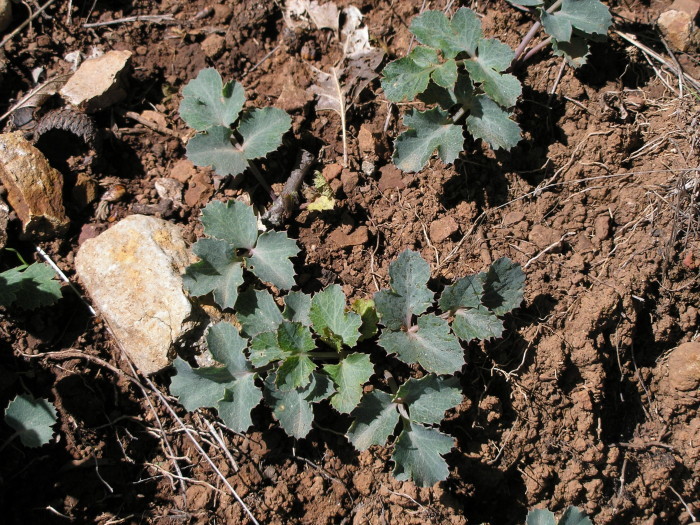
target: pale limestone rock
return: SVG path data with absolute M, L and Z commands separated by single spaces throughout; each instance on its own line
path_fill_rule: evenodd
M 11 24 L 12 20 L 12 4 L 11 0 L 0 0 L 0 32 L 5 30 Z
M 7 199 L 23 224 L 23 237 L 39 240 L 50 238 L 60 235 L 67 230 L 69 222 L 64 209 L 62 196 L 63 180 L 62 174 L 52 167 L 44 155 L 24 138 L 22 132 L 14 132 L 0 135 L 0 181 L 8 191 Z
M 149 374 L 157 372 L 170 364 L 170 357 L 175 347 L 199 328 L 206 317 L 198 314 L 183 291 L 182 273 L 192 260 L 179 230 L 175 225 L 154 217 L 132 214 L 95 238 L 86 240 L 81 246 L 76 257 L 76 271 L 98 311 L 104 317 L 120 344 L 142 373 Z
M 132 54 L 130 51 L 110 51 L 99 57 L 90 59 L 83 62 L 75 73 L 61 89 L 60 94 L 70 103 L 83 109 L 89 113 L 104 109 L 124 99 L 127 94 L 125 87 L 125 75 L 128 70 Z
M 668 10 L 660 15 L 657 21 L 658 28 L 670 46 L 676 51 L 682 52 L 687 50 L 690 44 L 694 25 L 691 17 L 686 11 L 672 10 Z

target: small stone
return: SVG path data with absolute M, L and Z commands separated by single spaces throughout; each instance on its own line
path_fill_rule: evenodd
M 359 148 L 361 153 L 365 155 L 371 156 L 375 155 L 376 151 L 376 139 L 367 124 L 362 124 L 359 131 L 358 136 L 358 142 Z
M 279 96 L 274 106 L 279 108 L 287 112 L 291 112 L 301 110 L 312 98 L 308 92 L 297 85 L 292 79 L 288 79 L 285 83 Z
M 184 197 L 186 205 L 192 207 L 205 204 L 214 195 L 214 189 L 211 181 L 211 177 L 209 174 L 202 171 L 197 171 L 193 178 L 189 182 L 189 186 Z
M 166 118 L 164 114 L 158 111 L 150 110 L 145 110 L 141 112 L 141 117 L 152 122 L 156 124 L 162 128 L 167 128 L 167 122 Z
M 690 17 L 693 22 L 697 22 L 698 18 L 700 14 L 700 0 L 674 0 L 674 1 L 669 8 L 669 10 L 681 11 L 687 13 Z
M 657 25 L 661 33 L 671 47 L 676 51 L 683 52 L 687 50 L 690 44 L 693 27 L 693 21 L 691 17 L 687 12 L 674 10 L 668 10 L 661 14 L 657 21 Z
M 326 181 L 329 182 L 337 178 L 341 174 L 343 169 L 341 165 L 337 163 L 329 164 L 324 166 L 322 174 Z
M 173 178 L 160 178 L 155 181 L 154 185 L 160 199 L 169 200 L 178 207 L 182 205 L 182 199 L 183 183 Z
M 194 330 L 199 327 L 201 321 L 195 314 L 189 300 L 183 291 L 182 273 L 192 261 L 185 243 L 177 226 L 157 218 L 140 215 L 131 215 L 93 239 L 85 240 L 79 249 L 75 261 L 76 271 L 97 309 L 107 322 L 118 342 L 142 373 L 154 374 L 170 364 L 169 354 L 174 346 L 182 342 Z
M 6 244 L 7 240 L 7 228 L 9 221 L 9 207 L 0 197 L 0 249 L 4 248 Z
M 98 236 L 104 229 L 104 227 L 98 224 L 89 223 L 82 226 L 80 234 L 78 240 L 78 245 L 82 245 L 86 240 L 94 238 Z
M 600 240 L 605 240 L 610 236 L 611 230 L 611 217 L 605 214 L 598 216 L 595 220 L 594 225 L 595 237 Z
M 429 235 L 432 242 L 439 243 L 448 238 L 458 231 L 459 227 L 454 218 L 450 217 L 445 217 L 434 221 L 430 224 L 429 231 Z
M 170 172 L 170 177 L 182 183 L 186 183 L 194 176 L 197 171 L 196 167 L 188 160 L 184 159 L 175 163 Z
M 684 392 L 691 392 L 697 390 L 700 386 L 700 341 L 694 341 L 682 344 L 673 350 L 668 358 L 669 382 L 669 386 L 674 390 Z
M 369 232 L 367 226 L 359 226 L 355 231 L 349 234 L 344 233 L 341 228 L 336 229 L 329 235 L 329 239 L 332 243 L 341 248 L 355 246 L 364 245 L 369 239 Z
M 535 244 L 537 248 L 544 249 L 560 241 L 562 235 L 561 231 L 540 225 L 534 225 L 531 229 L 528 237 L 529 241 Z
M 108 107 L 126 98 L 127 94 L 125 86 L 125 76 L 130 64 L 132 53 L 128 51 L 109 51 L 103 55 L 83 62 L 75 73 L 61 89 L 60 94 L 72 105 L 80 107 L 89 113 L 95 112 Z
M 525 215 L 523 212 L 515 211 L 511 211 L 504 216 L 503 221 L 503 226 L 510 226 L 519 223 L 525 219 Z
M 21 131 L 0 135 L 0 180 L 8 192 L 6 198 L 23 224 L 23 237 L 39 240 L 52 238 L 62 234 L 67 230 L 69 223 L 62 201 L 63 179 L 62 174 L 52 167 L 44 155 L 26 140 Z
M 343 186 L 343 190 L 345 194 L 349 196 L 354 192 L 358 185 L 359 181 L 359 177 L 357 173 L 344 168 L 341 175 L 341 181 Z
M 0 32 L 4 31 L 11 24 L 12 20 L 12 0 L 0 0 Z
M 378 184 L 380 191 L 384 192 L 390 189 L 402 189 L 407 186 L 403 180 L 401 171 L 397 167 L 392 164 L 381 167 L 380 170 L 380 179 Z
M 99 190 L 99 183 L 84 173 L 79 171 L 75 184 L 71 191 L 71 200 L 77 208 L 82 210 L 97 199 Z
M 202 52 L 208 57 L 213 59 L 218 57 L 223 51 L 225 46 L 225 39 L 223 36 L 216 34 L 211 34 L 207 36 L 201 44 Z

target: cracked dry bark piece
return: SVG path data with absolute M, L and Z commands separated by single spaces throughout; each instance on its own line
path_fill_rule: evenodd
M 7 190 L 7 200 L 23 223 L 23 237 L 35 240 L 45 240 L 61 235 L 67 230 L 69 223 L 63 204 L 63 178 L 60 172 L 51 167 L 46 157 L 25 138 L 21 132 L 14 132 L 0 135 L 0 180 Z

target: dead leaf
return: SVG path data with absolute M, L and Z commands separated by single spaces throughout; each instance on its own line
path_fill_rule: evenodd
M 309 20 L 319 29 L 332 29 L 336 34 L 339 29 L 339 16 L 340 12 L 335 3 L 331 2 L 320 4 L 315 0 L 290 0 L 286 3 L 284 17 L 286 22 L 291 28 L 302 27 L 309 27 Z

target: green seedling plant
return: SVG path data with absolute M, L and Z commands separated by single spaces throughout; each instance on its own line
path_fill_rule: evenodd
M 577 507 L 569 506 L 564 512 L 557 522 L 555 515 L 551 511 L 544 509 L 534 509 L 529 512 L 526 519 L 526 525 L 592 525 L 591 520 Z
M 6 409 L 4 415 L 5 423 L 15 431 L 0 447 L 0 451 L 4 448 L 14 439 L 18 437 L 24 446 L 32 448 L 47 444 L 53 436 L 52 426 L 57 422 L 57 413 L 53 404 L 46 399 L 40 398 L 36 399 L 28 395 L 19 395 L 12 400 Z
M 397 167 L 407 172 L 420 172 L 436 150 L 443 163 L 453 163 L 464 149 L 464 128 L 475 139 L 482 139 L 493 149 L 510 150 L 521 140 L 521 129 L 513 119 L 512 110 L 522 93 L 521 82 L 510 72 L 518 60 L 527 58 L 546 45 L 551 44 L 555 53 L 564 57 L 576 68 L 584 63 L 589 52 L 588 41 L 604 39 L 613 20 L 607 8 L 597 0 L 562 0 L 552 3 L 535 0 L 508 0 L 513 4 L 533 7 L 540 18 L 533 26 L 515 51 L 499 40 L 484 37 L 480 20 L 475 11 L 460 7 L 450 19 L 441 11 L 426 11 L 412 19 L 410 30 L 420 44 L 406 56 L 387 64 L 383 71 L 382 85 L 386 98 L 393 102 L 411 102 L 419 100 L 432 107 L 424 111 L 411 109 L 404 115 L 403 122 L 408 129 L 396 138 L 393 160 Z M 541 27 L 551 35 L 523 56 L 523 52 Z
M 390 265 L 390 289 L 378 292 L 372 300 L 358 300 L 349 309 L 342 288 L 335 284 L 313 295 L 295 291 L 285 294 L 281 308 L 267 289 L 249 286 L 241 291 L 243 268 L 281 289 L 290 289 L 295 277 L 289 258 L 296 254 L 296 244 L 280 232 L 259 233 L 253 212 L 246 204 L 213 202 L 203 210 L 204 233 L 213 238 L 199 240 L 194 251 L 202 259 L 187 269 L 184 280 L 192 295 L 210 294 L 220 307 L 233 309 L 240 327 L 225 321 L 211 326 L 206 335 L 207 348 L 219 366 L 194 368 L 186 361 L 177 357 L 170 390 L 189 412 L 204 407 L 214 407 L 225 424 L 235 432 L 245 432 L 253 425 L 251 411 L 262 402 L 268 406 L 286 433 L 297 439 L 306 437 L 314 425 L 314 405 L 326 400 L 336 410 L 353 418 L 346 437 L 359 450 L 386 443 L 392 436 L 394 474 L 398 480 L 412 479 L 418 484 L 426 487 L 446 478 L 449 472 L 444 456 L 453 448 L 454 439 L 438 430 L 445 413 L 463 400 L 457 375 L 466 364 L 462 343 L 501 336 L 504 330 L 502 316 L 521 305 L 524 279 L 521 268 L 504 258 L 497 261 L 485 272 L 461 279 L 444 289 L 438 300 L 427 285 L 431 273 L 428 263 L 416 252 L 406 250 Z M 403 363 L 421 365 L 421 375 L 398 386 L 390 373 L 387 392 L 377 387 L 363 394 L 365 386 L 383 384 L 385 375 L 377 373 L 368 353 L 359 349 L 362 341 L 367 346 L 376 341 L 380 347 Z M 278 248 L 256 251 L 267 234 Z M 258 262 L 268 254 L 275 263 L 276 274 L 266 273 L 270 265 Z
M 55 279 L 55 271 L 46 263 L 37 263 L 29 264 L 17 254 L 22 264 L 0 273 L 0 306 L 7 308 L 13 305 L 26 310 L 32 310 L 40 307 L 52 305 L 62 297 L 60 282 Z
M 264 157 L 281 145 L 283 135 L 291 128 L 291 118 L 283 111 L 276 108 L 267 108 L 243 109 L 246 100 L 243 86 L 237 82 L 224 83 L 219 73 L 213 68 L 200 70 L 197 77 L 189 82 L 183 89 L 183 97 L 180 107 L 180 115 L 187 125 L 199 132 L 190 139 L 186 151 L 188 159 L 198 166 L 211 166 L 218 175 L 237 175 L 244 172 L 252 160 Z

